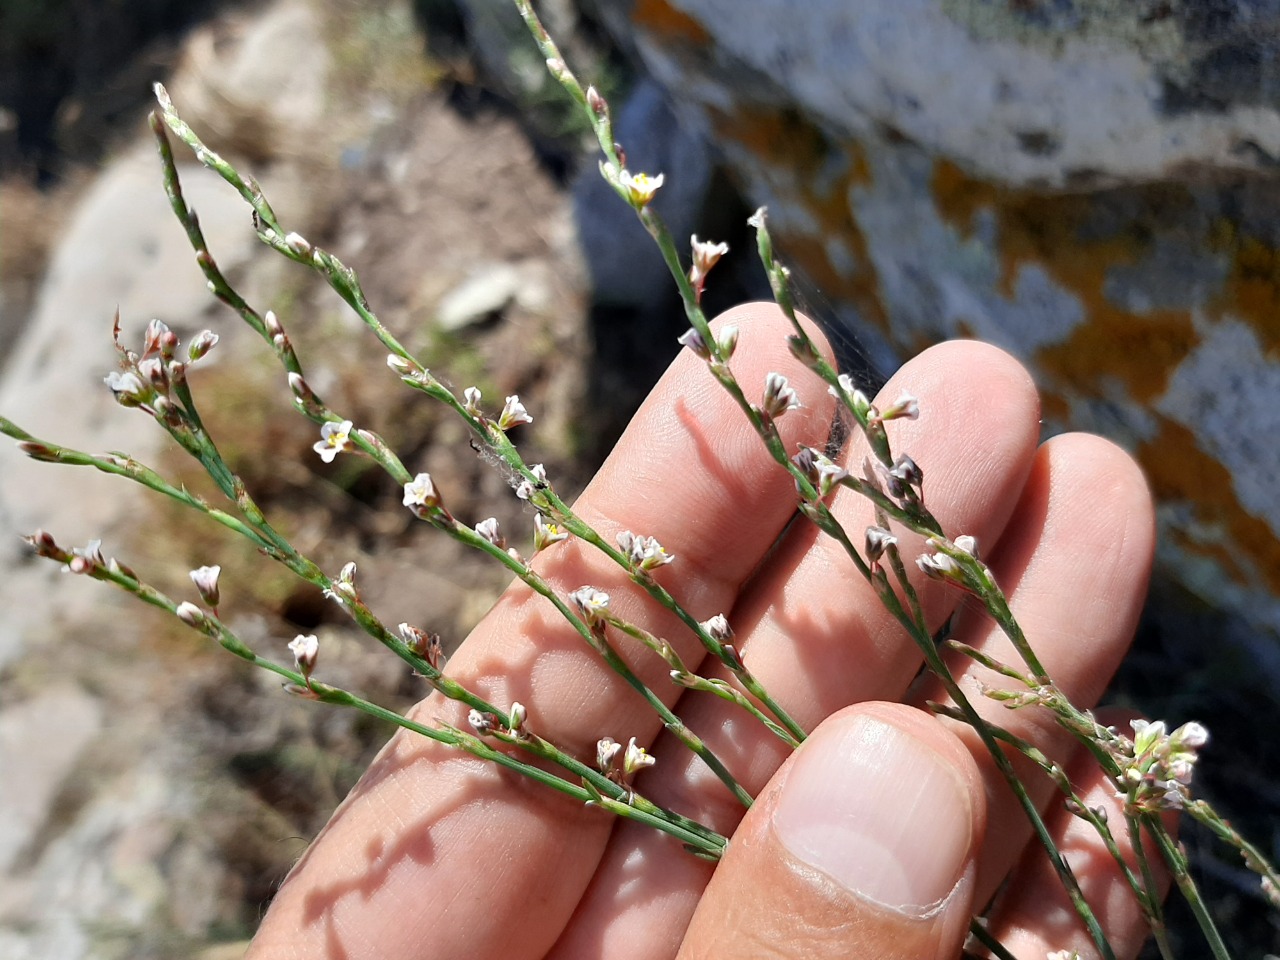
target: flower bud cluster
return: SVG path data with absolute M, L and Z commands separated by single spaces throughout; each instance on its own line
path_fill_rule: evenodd
M 632 569 L 637 572 L 643 571 L 647 572 L 657 567 L 670 563 L 675 559 L 674 555 L 668 553 L 655 538 L 636 535 L 629 531 L 622 531 L 617 536 L 617 542 L 621 550 L 625 554 Z
M 606 737 L 599 740 L 597 744 L 597 768 L 612 781 L 621 785 L 627 785 L 638 772 L 656 763 L 656 758 L 651 755 L 631 737 L 625 748 L 611 738 Z
M 1122 797 L 1136 811 L 1178 810 L 1186 805 L 1199 751 L 1208 743 L 1208 730 L 1195 721 L 1185 723 L 1169 733 L 1164 721 L 1135 720 L 1130 723 L 1135 734 L 1131 746 L 1126 743 L 1132 754 L 1119 757 L 1122 765 L 1121 779 Z

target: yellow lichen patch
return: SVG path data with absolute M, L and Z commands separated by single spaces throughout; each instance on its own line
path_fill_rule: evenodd
M 717 138 L 739 144 L 773 175 L 775 190 L 784 195 L 790 205 L 803 210 L 814 223 L 814 230 L 803 232 L 776 225 L 772 232 L 781 257 L 801 270 L 829 299 L 854 305 L 865 319 L 888 331 L 888 318 L 881 299 L 878 278 L 867 250 L 867 241 L 849 201 L 853 188 L 870 183 L 871 173 L 864 151 L 856 141 L 832 142 L 823 130 L 793 109 L 754 107 L 728 114 L 712 111 L 711 116 Z M 832 242 L 846 249 L 854 266 L 833 263 L 829 250 Z
M 1230 272 L 1219 294 L 1212 302 L 1211 306 L 1216 315 L 1229 314 L 1249 324 L 1270 356 L 1280 356 L 1280 251 L 1254 237 L 1241 234 L 1232 224 L 1220 223 L 1210 239 L 1211 247 L 1227 254 L 1230 259 Z
M 1039 266 L 1063 289 L 1077 297 L 1086 319 L 1065 342 L 1040 350 L 1034 358 L 1041 369 L 1080 391 L 1097 395 L 1104 380 L 1115 379 L 1125 385 L 1131 398 L 1146 403 L 1162 394 L 1172 373 L 1198 342 L 1189 310 L 1159 309 L 1135 313 L 1113 302 L 1104 291 L 1109 273 L 1118 266 L 1134 264 L 1149 252 L 1151 232 L 1149 218 L 1162 219 L 1191 201 L 1183 188 L 1161 185 L 1139 188 L 1143 195 L 1135 206 L 1143 215 L 1104 232 L 1087 229 L 1108 197 L 1096 195 L 1049 195 L 1029 190 L 1008 189 L 971 177 L 947 160 L 936 162 L 931 188 L 940 217 L 964 234 L 972 234 L 976 212 L 989 208 L 996 220 L 1001 290 L 1012 297 L 1020 270 L 1029 263 Z
M 1271 593 L 1280 592 L 1280 544 L 1265 521 L 1245 511 L 1237 500 L 1229 471 L 1197 444 L 1194 434 L 1188 427 L 1160 416 L 1158 434 L 1138 448 L 1136 455 L 1147 474 L 1155 497 L 1162 502 L 1189 501 L 1195 505 L 1198 521 L 1222 530 L 1222 543 L 1205 544 L 1183 537 L 1179 542 L 1186 550 L 1216 559 L 1229 574 L 1247 583 L 1250 572 L 1261 579 Z
M 680 41 L 704 47 L 710 43 L 711 35 L 697 19 L 686 13 L 673 7 L 665 0 L 636 0 L 632 13 L 632 21 L 638 27 L 646 30 L 667 41 Z

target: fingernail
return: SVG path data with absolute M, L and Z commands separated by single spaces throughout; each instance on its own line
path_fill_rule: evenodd
M 795 858 L 823 873 L 853 893 L 901 913 L 919 915 L 943 900 L 957 885 L 967 860 L 971 838 L 971 800 L 959 774 L 932 748 L 896 727 L 863 714 L 841 729 L 811 738 L 800 752 L 784 784 L 772 818 L 776 835 Z

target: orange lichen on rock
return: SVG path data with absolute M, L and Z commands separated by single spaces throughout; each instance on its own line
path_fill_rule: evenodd
M 889 323 L 874 267 L 868 253 L 867 242 L 850 202 L 854 188 L 871 183 L 871 171 L 864 152 L 856 141 L 833 143 L 824 131 L 795 110 L 755 107 L 730 114 L 711 112 L 717 139 L 738 144 L 775 177 L 769 187 L 783 196 L 788 205 L 805 212 L 815 224 L 815 230 L 803 232 L 775 222 L 772 229 L 776 245 L 784 260 L 796 266 L 832 300 L 853 305 L 865 319 L 888 333 Z M 847 249 L 854 268 L 832 262 L 830 246 L 837 243 Z
M 1081 303 L 1086 319 L 1065 342 L 1040 349 L 1034 358 L 1039 368 L 1079 391 L 1097 396 L 1108 377 L 1123 383 L 1134 401 L 1149 402 L 1163 394 L 1171 374 L 1199 341 L 1188 309 L 1155 309 L 1137 312 L 1113 302 L 1105 292 L 1109 272 L 1118 266 L 1137 263 L 1148 251 L 1151 236 L 1147 227 L 1134 221 L 1100 236 L 1084 229 L 1103 198 L 1096 195 L 1048 195 L 1033 191 L 1008 189 L 969 176 L 949 160 L 935 162 L 932 190 L 940 217 L 966 235 L 972 233 L 977 211 L 989 208 L 996 219 L 1002 290 L 1012 297 L 1020 269 L 1026 264 L 1036 264 Z M 1149 195 L 1141 206 L 1146 210 L 1179 205 L 1185 192 L 1181 187 L 1142 187 Z
M 675 8 L 665 0 L 636 0 L 631 16 L 632 21 L 637 27 L 648 31 L 664 41 L 681 41 L 703 47 L 710 43 L 711 35 L 697 19 L 685 12 Z
M 1256 587 L 1261 581 L 1272 594 L 1280 593 L 1280 544 L 1265 520 L 1246 511 L 1239 503 L 1229 470 L 1201 448 L 1191 428 L 1164 417 L 1158 417 L 1159 429 L 1155 436 L 1138 447 L 1136 456 L 1146 472 L 1157 500 L 1164 502 L 1186 501 L 1194 504 L 1198 521 L 1222 531 L 1221 543 L 1204 543 L 1180 536 L 1179 543 L 1185 550 L 1215 559 L 1237 582 Z
M 1229 314 L 1246 323 L 1257 333 L 1260 342 L 1270 358 L 1280 361 L 1280 251 L 1255 237 L 1243 234 L 1234 225 L 1223 222 L 1219 224 L 1210 246 L 1225 252 L 1230 258 L 1230 271 L 1222 289 L 1211 303 L 1217 315 Z

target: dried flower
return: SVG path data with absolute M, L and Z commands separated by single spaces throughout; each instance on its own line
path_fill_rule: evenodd
M 216 610 L 220 599 L 218 581 L 221 569 L 219 565 L 199 567 L 190 571 L 189 576 L 196 587 L 205 603 Z
M 497 424 L 498 429 L 504 431 L 521 424 L 533 423 L 533 419 L 519 399 L 518 395 L 511 395 L 506 398 L 504 407 L 500 414 Z
M 535 554 L 554 543 L 566 540 L 569 536 L 569 532 L 554 522 L 549 520 L 539 512 L 535 515 L 534 526 L 534 550 Z
M 761 413 L 769 419 L 776 419 L 791 410 L 800 408 L 802 406 L 795 391 L 790 385 L 786 377 L 776 372 L 770 372 L 766 377 Z
M 439 670 L 443 657 L 443 648 L 441 640 L 438 634 L 427 632 L 406 622 L 401 622 L 398 626 L 398 632 L 411 652 L 424 659 L 432 668 Z
M 638 209 L 645 207 L 651 202 L 658 189 L 662 186 L 664 179 L 663 173 L 652 178 L 644 172 L 633 174 L 624 169 L 617 176 L 617 183 L 624 198 L 634 207 Z
M 349 420 L 337 421 L 328 421 L 321 426 L 321 440 L 314 444 L 313 448 L 325 463 L 332 463 L 339 452 L 353 449 L 354 445 L 350 439 L 350 435 L 353 429 L 353 422 Z

